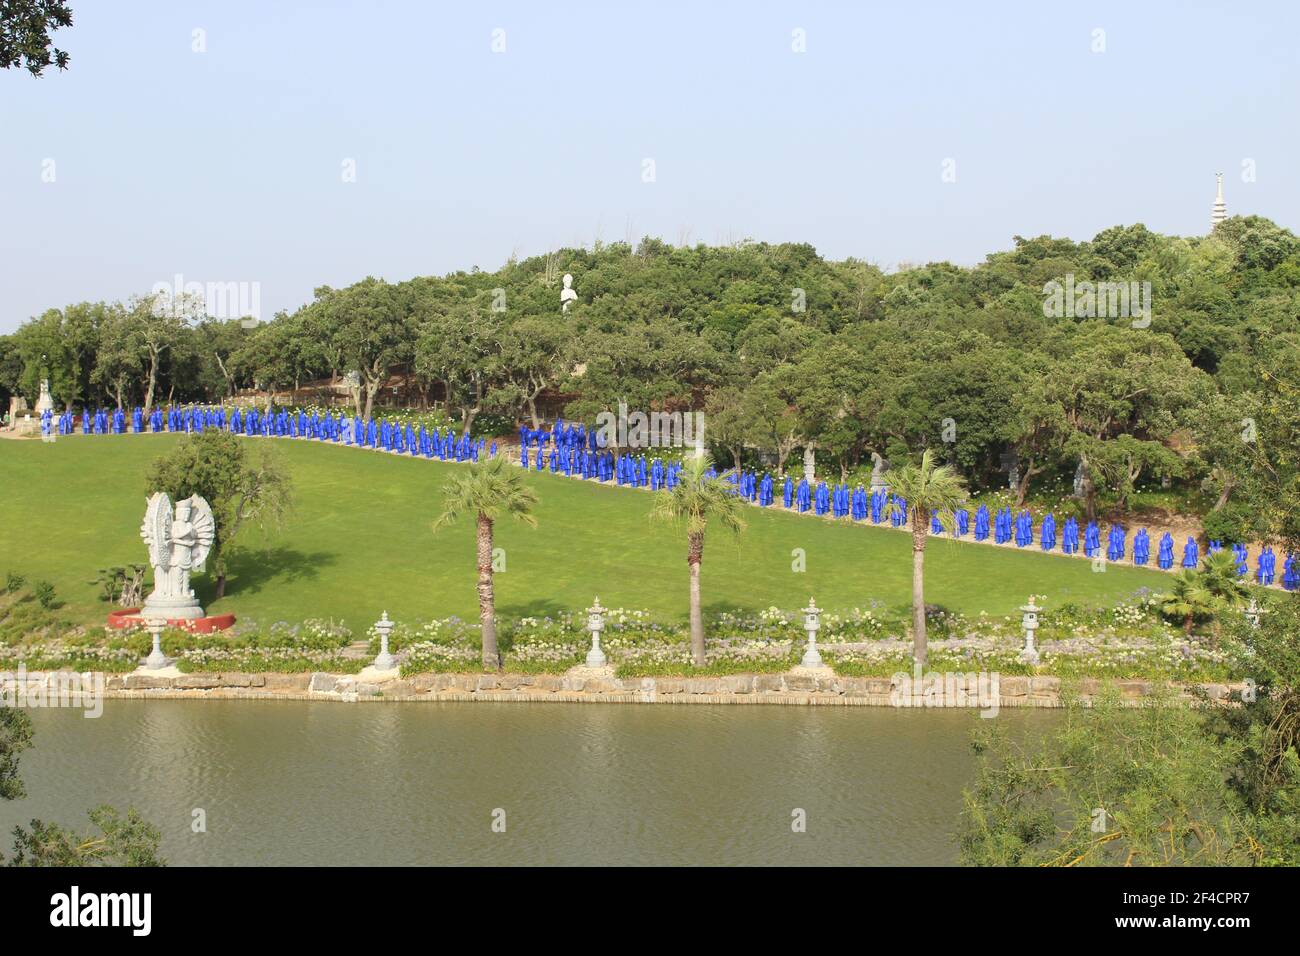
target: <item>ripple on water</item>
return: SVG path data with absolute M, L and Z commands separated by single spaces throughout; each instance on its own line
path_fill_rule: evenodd
M 136 806 L 164 831 L 164 856 L 180 864 L 616 864 L 801 863 L 942 864 L 954 862 L 960 793 L 975 768 L 967 740 L 977 718 L 971 713 L 855 708 L 513 704 L 364 704 L 256 701 L 112 701 L 96 721 L 72 711 L 35 711 L 35 748 L 21 758 L 29 798 L 0 806 L 0 833 L 35 816 L 77 825 L 96 802 Z M 1016 727 L 1045 726 L 1053 714 L 1003 713 Z M 196 807 L 207 812 L 207 833 L 194 834 L 190 825 Z M 807 812 L 807 833 L 791 832 L 795 808 Z M 506 832 L 492 832 L 495 811 L 505 811 Z

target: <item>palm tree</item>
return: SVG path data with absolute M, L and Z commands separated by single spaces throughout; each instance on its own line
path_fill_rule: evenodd
M 711 459 L 706 455 L 684 461 L 677 483 L 672 489 L 657 496 L 651 513 L 655 518 L 685 525 L 688 547 L 687 560 L 690 578 L 690 621 L 692 654 L 696 666 L 704 666 L 706 662 L 700 591 L 700 574 L 706 531 L 711 520 L 730 532 L 739 534 L 746 526 L 741 512 L 745 506 L 729 484 L 719 478 L 705 474 L 711 466 Z
M 1206 590 L 1226 608 L 1233 608 L 1246 602 L 1249 597 L 1249 587 L 1238 573 L 1236 557 L 1230 550 L 1220 550 L 1205 557 L 1201 569 L 1201 581 Z
M 1182 619 L 1185 634 L 1190 637 L 1194 621 L 1198 618 L 1204 618 L 1212 615 L 1216 607 L 1216 597 L 1205 587 L 1203 576 L 1193 569 L 1188 568 L 1176 573 L 1170 591 L 1159 596 L 1162 612 L 1171 617 Z
M 489 670 L 499 670 L 501 666 L 496 637 L 493 574 L 493 535 L 495 522 L 506 515 L 535 528 L 537 521 L 531 510 L 538 500 L 535 491 L 525 483 L 523 470 L 515 467 L 503 457 L 492 457 L 483 462 L 471 464 L 451 476 L 443 487 L 444 509 L 433 525 L 434 533 L 463 515 L 474 514 L 477 524 L 477 567 L 483 667 Z
M 938 512 L 941 524 L 950 524 L 955 510 L 966 500 L 964 481 L 951 466 L 935 464 L 933 451 L 925 450 L 919 465 L 905 465 L 888 475 L 889 488 L 895 498 L 902 498 L 910 509 L 913 561 L 912 599 L 914 662 L 923 669 L 927 661 L 927 646 L 924 597 L 924 554 L 930 531 L 931 515 Z M 898 507 L 891 502 L 891 510 Z
M 1249 586 L 1238 573 L 1236 556 L 1231 551 L 1222 550 L 1206 556 L 1202 565 L 1201 574 L 1202 586 L 1208 591 L 1217 606 L 1215 612 L 1225 612 L 1245 604 L 1250 594 Z M 1218 646 L 1222 624 L 1220 615 L 1215 613 L 1213 623 L 1214 644 Z

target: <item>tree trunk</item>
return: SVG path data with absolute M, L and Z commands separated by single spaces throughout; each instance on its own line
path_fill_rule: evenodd
M 1227 504 L 1234 489 L 1233 482 L 1225 478 L 1221 490 L 1211 512 L 1217 512 L 1222 510 Z
M 364 420 L 370 420 L 372 416 L 375 396 L 380 386 L 378 379 L 372 382 L 368 380 L 365 386 L 366 398 Z
M 690 623 L 692 656 L 697 667 L 705 666 L 705 646 L 701 607 L 700 568 L 702 561 L 703 535 L 689 535 L 688 564 L 690 579 Z
M 930 516 L 928 509 L 913 505 L 912 526 L 913 548 L 913 565 L 912 588 L 914 663 L 923 670 L 926 666 L 928 653 L 926 629 L 923 578 L 924 553 L 928 537 Z
M 226 575 L 223 573 L 219 573 L 216 578 L 216 583 L 214 600 L 220 600 L 224 595 L 226 583 Z
M 480 513 L 477 520 L 477 559 L 478 579 L 477 588 L 479 601 L 482 645 L 482 662 L 485 670 L 500 670 L 501 664 L 496 637 L 492 563 L 493 541 L 493 525 L 491 519 Z
M 151 361 L 149 371 L 147 387 L 143 412 L 146 417 L 150 414 L 153 404 L 156 381 L 157 367 L 157 358 L 155 355 Z
M 1185 616 L 1184 625 L 1185 636 L 1186 634 L 1189 638 L 1192 634 L 1193 622 L 1193 615 L 1189 613 Z
M 1031 477 L 1036 473 L 1033 467 L 1034 459 L 1031 457 L 1018 485 L 1015 502 L 1014 506 L 1018 508 L 1022 506 L 1026 497 Z

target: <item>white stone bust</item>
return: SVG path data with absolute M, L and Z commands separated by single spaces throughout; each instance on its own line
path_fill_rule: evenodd
M 570 303 L 576 301 L 578 297 L 576 291 L 572 288 L 573 278 L 571 274 L 566 273 L 563 277 L 563 288 L 560 294 L 560 299 L 563 312 L 567 312 Z

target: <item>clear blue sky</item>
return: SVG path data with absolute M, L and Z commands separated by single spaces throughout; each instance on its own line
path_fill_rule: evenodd
M 945 259 L 970 265 L 1020 235 L 1056 234 L 1084 240 L 1109 225 L 1141 221 L 1161 233 L 1206 232 L 1216 170 L 1224 170 L 1229 213 L 1260 213 L 1294 230 L 1300 224 L 1299 5 L 1291 2 L 1211 3 L 675 3 L 168 2 L 71 0 L 77 25 L 56 35 L 72 67 L 37 80 L 15 69 L 0 74 L 0 332 L 53 305 L 141 293 L 181 272 L 188 281 L 259 281 L 263 316 L 306 302 L 317 284 L 344 285 L 372 273 L 393 280 L 503 262 L 558 246 L 654 235 L 713 243 L 734 238 L 810 242 L 829 257 L 857 256 L 884 265 Z M 342 162 L 355 159 L 357 182 L 342 183 Z M 1256 182 L 1242 183 L 1242 160 L 1255 160 Z M 794 29 L 806 30 L 806 53 L 792 52 Z M 191 52 L 195 28 L 205 30 L 206 53 Z M 1105 30 L 1105 53 L 1092 53 L 1095 28 Z M 955 160 L 956 182 L 942 181 L 945 159 Z M 646 158 L 655 162 L 655 183 L 641 181 Z M 43 162 L 53 159 L 55 182 L 42 182 Z M 504 30 L 505 53 L 491 50 L 497 28 Z

